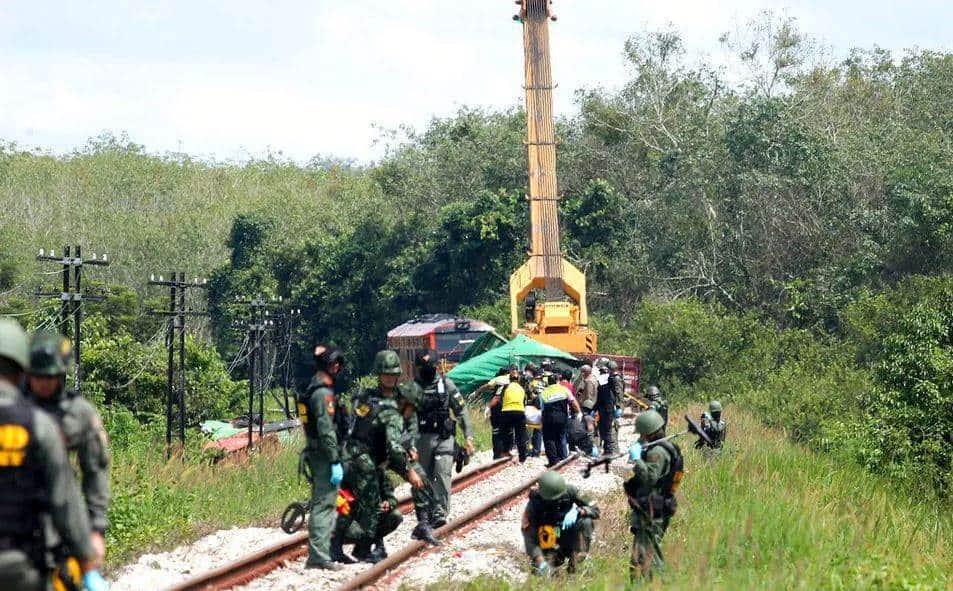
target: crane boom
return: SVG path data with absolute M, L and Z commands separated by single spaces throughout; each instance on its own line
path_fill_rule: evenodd
M 525 84 L 525 102 L 527 121 L 528 200 L 530 205 L 531 234 L 529 259 L 510 276 L 511 321 L 513 333 L 524 333 L 540 341 L 572 353 L 593 353 L 596 349 L 596 334 L 588 328 L 585 275 L 562 257 L 558 213 L 559 197 L 556 172 L 556 145 L 552 101 L 552 81 L 549 40 L 549 19 L 556 20 L 551 11 L 551 0 L 519 0 L 520 12 L 515 18 L 523 24 Z M 524 324 L 520 323 L 520 304 L 524 307 Z M 545 296 L 545 301 L 539 302 L 540 292 Z

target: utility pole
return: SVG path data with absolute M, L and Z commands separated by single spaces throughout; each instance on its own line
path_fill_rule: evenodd
M 178 409 L 178 438 L 184 450 L 185 438 L 186 411 L 185 404 L 186 382 L 185 355 L 186 317 L 208 316 L 206 312 L 195 311 L 186 307 L 186 298 L 189 289 L 207 289 L 207 279 L 187 281 L 185 273 L 172 271 L 169 280 L 160 275 L 157 280 L 155 275 L 150 276 L 149 285 L 167 286 L 170 291 L 169 310 L 152 311 L 152 314 L 169 318 L 166 337 L 167 357 L 166 435 L 167 456 L 171 454 L 173 414 L 173 405 Z M 176 341 L 178 341 L 178 370 L 175 361 Z
M 82 269 L 84 265 L 108 266 L 109 262 L 105 252 L 100 259 L 94 252 L 88 259 L 83 259 L 81 246 L 75 245 L 72 251 L 70 245 L 63 246 L 62 256 L 57 257 L 53 248 L 48 253 L 41 248 L 35 260 L 56 263 L 62 265 L 62 288 L 61 292 L 51 291 L 43 291 L 38 287 L 35 292 L 35 297 L 59 299 L 61 303 L 59 327 L 62 334 L 67 337 L 72 336 L 76 371 L 74 378 L 74 388 L 79 391 L 82 379 L 81 346 L 83 311 L 83 301 L 103 301 L 102 295 L 92 295 L 82 290 Z
M 237 304 L 247 306 L 249 310 L 247 324 L 249 348 L 247 360 L 249 388 L 248 409 L 249 424 L 248 429 L 248 445 L 250 450 L 253 444 L 253 421 L 256 398 L 260 417 L 258 430 L 260 440 L 264 433 L 264 395 L 271 382 L 266 375 L 265 363 L 266 335 L 270 332 L 272 336 L 269 344 L 276 349 L 283 345 L 288 351 L 294 336 L 295 323 L 301 314 L 301 309 L 291 305 L 280 297 L 268 299 L 261 294 L 249 300 L 236 299 Z M 282 383 L 284 394 L 284 402 L 275 397 L 275 401 L 281 406 L 286 417 L 291 418 L 290 393 L 288 389 L 290 382 L 290 359 L 286 358 L 282 363 L 281 370 L 283 374 Z
M 280 366 L 283 397 L 282 406 L 287 420 L 297 415 L 297 406 L 289 403 L 291 396 L 289 389 L 291 382 L 291 350 L 296 328 L 296 322 L 301 316 L 301 308 L 290 307 L 284 309 L 274 316 L 277 327 L 273 334 L 273 343 L 276 349 L 282 349 L 284 353 Z

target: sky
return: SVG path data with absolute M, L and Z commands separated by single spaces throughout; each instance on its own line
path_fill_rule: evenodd
M 151 152 L 181 151 L 203 159 L 244 161 L 271 152 L 303 163 L 316 154 L 370 162 L 382 156 L 381 130 L 406 125 L 421 129 L 433 117 L 448 116 L 464 105 L 503 109 L 522 100 L 522 40 L 519 26 L 510 19 L 517 8 L 511 0 L 154 0 L 150 2 L 102 0 L 96 2 L 0 0 L 0 140 L 58 153 L 70 152 L 101 133 L 125 134 Z M 621 56 L 624 42 L 631 34 L 673 26 L 681 32 L 691 56 L 724 60 L 717 38 L 767 9 L 795 18 L 801 30 L 831 48 L 832 55 L 843 57 L 850 48 L 878 46 L 898 52 L 906 48 L 953 50 L 953 1 L 793 0 L 554 0 L 557 21 L 551 29 L 555 108 L 560 115 L 574 112 L 573 92 L 580 87 L 618 88 L 630 75 Z

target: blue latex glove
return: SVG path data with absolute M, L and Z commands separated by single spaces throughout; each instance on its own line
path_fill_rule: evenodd
M 330 483 L 334 486 L 338 486 L 342 482 L 344 473 L 342 465 L 339 463 L 335 463 L 331 465 L 331 470 Z
M 635 461 L 641 459 L 642 451 L 642 447 L 639 442 L 635 442 L 631 444 L 628 452 L 630 461 Z
M 591 455 L 593 458 L 597 458 L 601 455 L 600 454 L 598 446 L 594 445 L 593 444 L 591 451 Z
M 98 570 L 89 570 L 83 576 L 83 586 L 86 591 L 108 591 L 108 585 L 107 583 Z
M 551 573 L 551 567 L 548 561 L 544 560 L 543 562 L 536 566 L 536 573 L 541 576 L 548 577 Z
M 622 416 L 622 411 L 620 408 L 616 408 L 614 412 L 615 419 L 616 418 L 621 418 Z
M 562 523 L 562 529 L 567 530 L 573 527 L 576 523 L 578 518 L 579 512 L 578 506 L 574 504 L 570 510 L 564 517 Z

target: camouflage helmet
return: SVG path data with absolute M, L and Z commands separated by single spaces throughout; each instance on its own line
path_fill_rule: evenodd
M 8 318 L 0 318 L 0 356 L 11 361 L 23 369 L 27 368 L 29 361 L 29 340 L 27 335 L 18 322 Z
M 398 354 L 394 351 L 389 349 L 380 351 L 376 354 L 373 365 L 373 373 L 377 375 L 400 375 L 402 371 Z
M 607 361 L 606 366 L 610 371 L 617 371 L 618 369 L 618 365 L 616 361 L 610 359 L 610 360 Z
M 73 358 L 73 348 L 69 339 L 56 332 L 50 331 L 39 331 L 33 335 L 30 345 L 30 360 L 28 372 L 33 375 L 40 376 L 59 376 L 67 373 L 72 364 Z
M 558 472 L 552 470 L 548 470 L 541 475 L 538 481 L 539 487 L 539 494 L 545 500 L 555 500 L 567 493 L 567 487 L 564 477 Z
M 716 400 L 712 400 L 709 405 L 709 412 L 714 413 L 718 413 L 722 412 L 722 404 Z
M 415 382 L 411 381 L 400 385 L 399 388 L 400 397 L 404 400 L 418 408 L 420 408 L 423 396 L 422 388 Z
M 601 368 L 603 368 L 607 366 L 609 361 L 607 357 L 600 357 L 595 363 L 596 367 Z
M 659 389 L 656 385 L 650 385 L 647 391 L 647 398 L 653 400 L 661 398 L 661 393 Z
M 639 414 L 635 423 L 635 430 L 641 435 L 649 435 L 665 427 L 665 421 L 659 413 L 653 410 L 649 410 Z

